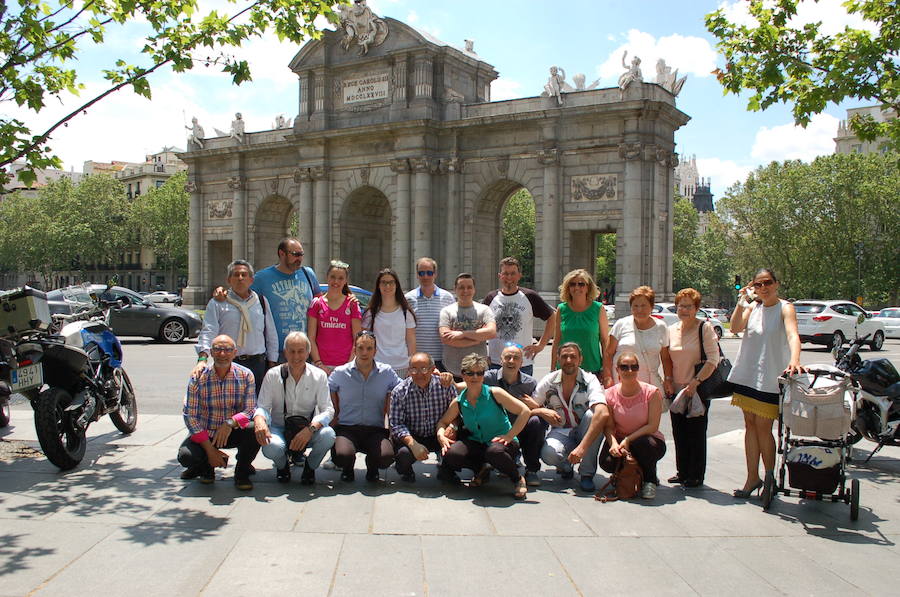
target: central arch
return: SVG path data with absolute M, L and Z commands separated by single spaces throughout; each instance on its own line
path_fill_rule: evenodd
M 294 211 L 293 207 L 289 200 L 279 195 L 272 195 L 263 200 L 256 212 L 255 219 L 255 237 L 254 250 L 252 261 L 256 269 L 269 266 L 277 261 L 277 248 L 279 241 L 289 233 L 291 215 Z
M 391 206 L 386 196 L 379 190 L 369 185 L 357 189 L 348 196 L 343 206 L 339 224 L 340 244 L 340 255 L 332 256 L 348 263 L 351 268 L 351 283 L 373 291 L 371 287 L 379 270 L 391 266 Z
M 473 266 L 478 295 L 482 296 L 498 286 L 497 276 L 499 260 L 504 257 L 503 250 L 504 242 L 503 219 L 504 209 L 509 199 L 520 190 L 528 191 L 527 187 L 513 180 L 504 179 L 491 184 L 484 192 L 478 204 L 475 221 L 475 246 Z M 521 255 L 513 255 L 521 260 Z

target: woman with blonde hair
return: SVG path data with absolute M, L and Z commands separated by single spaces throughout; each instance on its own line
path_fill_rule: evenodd
M 566 274 L 559 288 L 560 303 L 555 314 L 547 324 L 554 326 L 553 342 L 551 356 L 551 366 L 554 370 L 558 367 L 559 347 L 568 342 L 576 342 L 580 348 L 583 358 L 581 369 L 595 374 L 598 379 L 604 380 L 604 385 L 611 385 L 610 375 L 603 373 L 606 348 L 608 343 L 609 325 L 605 309 L 596 299 L 599 295 L 599 291 L 591 275 L 585 269 L 575 269 Z M 607 377 L 610 383 L 606 384 Z

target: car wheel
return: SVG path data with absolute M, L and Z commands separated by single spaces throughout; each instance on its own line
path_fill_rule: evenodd
M 831 348 L 833 349 L 842 347 L 845 342 L 845 338 L 841 331 L 836 330 L 833 335 L 832 339 Z
M 882 348 L 884 341 L 884 334 L 880 331 L 876 331 L 869 345 L 872 351 L 878 351 Z
M 165 321 L 160 328 L 159 340 L 168 343 L 178 343 L 184 340 L 187 335 L 187 327 L 182 321 L 173 318 Z

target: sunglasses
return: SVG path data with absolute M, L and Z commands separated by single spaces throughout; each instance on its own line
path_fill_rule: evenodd
M 471 371 L 473 370 L 463 370 L 462 373 L 465 376 L 470 376 L 483 377 L 485 374 L 485 370 Z
M 581 281 L 573 281 L 568 284 L 569 287 L 585 287 L 588 285 L 587 282 Z
M 619 370 L 624 372 L 627 371 L 638 372 L 640 367 L 639 364 L 634 364 L 630 365 L 626 364 L 621 364 L 617 366 Z
M 435 272 L 434 270 L 421 270 L 416 272 L 419 277 L 434 276 Z
M 752 287 L 757 289 L 770 286 L 774 284 L 774 280 L 768 279 L 757 282 L 753 282 Z
M 226 346 L 212 346 L 211 349 L 213 352 L 228 353 L 232 352 L 236 349 L 234 347 Z
M 287 251 L 287 254 L 294 257 L 301 257 L 305 255 L 304 251 Z

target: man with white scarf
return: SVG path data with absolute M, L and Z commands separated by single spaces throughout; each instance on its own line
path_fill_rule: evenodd
M 227 266 L 227 282 L 229 287 L 224 301 L 210 300 L 206 308 L 203 327 L 200 333 L 196 347 L 198 362 L 193 371 L 195 376 L 206 366 L 212 340 L 217 336 L 223 334 L 233 338 L 237 347 L 237 355 L 233 362 L 251 370 L 254 376 L 256 391 L 258 395 L 266 370 L 277 363 L 279 351 L 277 330 L 266 298 L 249 289 L 255 277 L 253 267 L 246 260 L 234 260 Z

